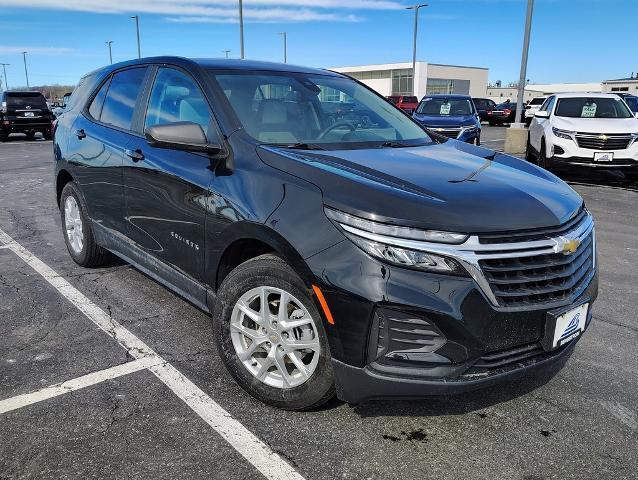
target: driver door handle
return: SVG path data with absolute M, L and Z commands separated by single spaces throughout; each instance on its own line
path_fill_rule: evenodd
M 74 132 L 78 139 L 82 139 L 86 137 L 86 133 L 85 133 L 84 129 L 78 129 Z
M 125 155 L 126 155 L 131 158 L 133 162 L 137 162 L 140 161 L 144 159 L 144 155 L 141 149 L 131 150 L 133 149 L 125 149 L 124 151 Z

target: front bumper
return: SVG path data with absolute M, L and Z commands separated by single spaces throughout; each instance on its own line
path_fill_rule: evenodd
M 609 162 L 594 162 L 594 156 L 595 150 L 582 148 L 577 145 L 575 141 L 569 139 L 565 139 L 552 135 L 548 153 L 549 163 L 549 168 L 563 169 L 567 169 L 571 167 L 583 167 L 609 169 L 638 170 L 638 141 L 634 141 L 628 148 L 621 150 L 605 150 L 606 153 L 613 153 L 613 161 Z
M 369 366 L 359 368 L 334 360 L 332 364 L 336 380 L 336 394 L 341 400 L 351 404 L 358 404 L 369 400 L 394 399 L 411 399 L 431 396 L 459 394 L 492 386 L 511 382 L 522 378 L 538 376 L 551 377 L 560 371 L 571 355 L 578 340 L 578 337 L 554 353 L 521 362 L 512 368 L 484 375 L 470 373 L 453 378 L 429 379 L 405 376 L 391 376 L 377 371 Z
M 472 278 L 447 276 L 385 265 L 368 256 L 347 240 L 307 259 L 308 264 L 325 295 L 335 323 L 325 325 L 330 344 L 338 397 L 350 403 L 358 403 L 372 399 L 395 397 L 418 397 L 468 391 L 540 372 L 556 371 L 562 367 L 579 338 L 554 351 L 545 351 L 551 328 L 550 313 L 566 310 L 585 301 L 593 304 L 599 291 L 596 269 L 575 297 L 560 305 L 499 308 L 493 306 Z M 586 327 L 592 320 L 590 307 Z

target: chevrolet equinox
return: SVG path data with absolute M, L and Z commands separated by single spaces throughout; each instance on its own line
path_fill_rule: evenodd
M 248 393 L 269 404 L 296 411 L 316 407 L 335 395 L 350 404 L 380 398 L 451 394 L 562 368 L 591 319 L 591 307 L 598 293 L 594 223 L 580 196 L 553 174 L 522 160 L 432 133 L 358 81 L 337 73 L 295 66 L 236 60 L 197 60 L 161 56 L 121 63 L 84 75 L 55 125 L 54 138 L 55 182 L 65 243 L 73 260 L 83 267 L 99 266 L 112 252 L 211 315 L 217 349 L 230 374 Z

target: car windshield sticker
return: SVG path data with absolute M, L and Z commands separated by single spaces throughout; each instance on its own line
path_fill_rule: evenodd
M 440 109 L 440 114 L 443 115 L 449 115 L 451 108 L 451 107 L 450 103 L 442 103 Z
M 583 107 L 581 115 L 582 118 L 591 118 L 595 117 L 596 113 L 597 106 L 595 102 L 590 104 L 585 104 Z

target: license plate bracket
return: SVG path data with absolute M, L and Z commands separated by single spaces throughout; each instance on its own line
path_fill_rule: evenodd
M 551 351 L 561 347 L 570 341 L 582 335 L 587 327 L 587 320 L 591 303 L 589 299 L 587 300 L 560 310 L 553 311 L 547 313 L 545 325 L 545 334 L 540 343 L 545 351 Z
M 614 153 L 612 152 L 594 152 L 594 156 L 593 158 L 594 162 L 611 162 L 613 161 Z

